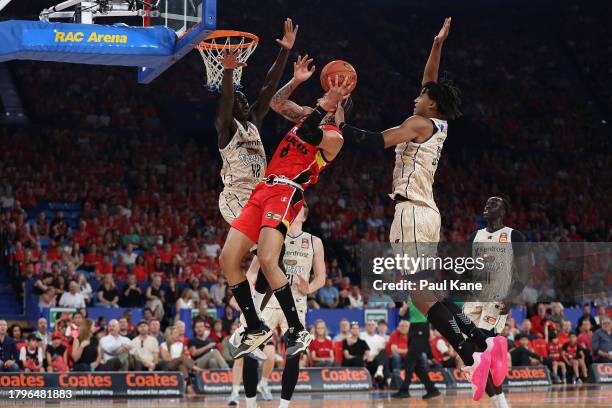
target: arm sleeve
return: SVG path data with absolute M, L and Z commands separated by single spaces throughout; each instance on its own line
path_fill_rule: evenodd
M 321 142 L 323 138 L 323 131 L 319 126 L 321 121 L 325 116 L 328 113 L 319 106 L 317 106 L 313 111 L 302 123 L 300 127 L 296 130 L 296 134 L 305 142 L 313 146 L 318 146 Z
M 384 138 L 382 132 L 374 132 L 358 128 L 347 124 L 343 122 L 340 126 L 342 133 L 347 136 L 347 140 L 358 144 L 367 147 L 375 149 L 384 149 L 385 145 Z

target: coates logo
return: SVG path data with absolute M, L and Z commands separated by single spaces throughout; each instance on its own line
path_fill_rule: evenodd
M 133 373 L 126 374 L 126 384 L 130 387 L 144 387 L 148 388 L 153 387 L 176 387 L 180 384 L 176 375 L 157 374 L 145 375 Z
M 534 379 L 532 380 L 539 379 L 547 379 L 545 368 L 532 368 L 526 367 L 524 368 L 513 368 L 509 370 L 507 377 L 510 380 L 517 380 Z
M 596 364 L 596 373 L 602 376 L 612 376 L 612 364 Z
M 271 373 L 270 378 L 270 382 L 273 384 L 281 384 L 282 382 L 282 370 L 275 370 Z M 299 374 L 298 381 L 298 383 L 309 383 L 310 381 L 310 373 L 306 371 L 301 370 Z
M 465 373 L 460 369 L 456 368 L 452 371 L 454 379 L 459 382 L 469 382 L 469 381 L 465 375 Z
M 28 374 L 6 374 L 0 375 L 0 387 L 15 388 L 22 388 L 45 387 L 45 379 L 44 375 Z
M 68 387 L 73 388 L 80 387 L 97 388 L 103 388 L 112 387 L 113 383 L 112 381 L 112 377 L 108 375 L 86 374 L 82 375 L 68 374 L 61 374 L 58 379 L 60 387 Z
M 322 369 L 321 374 L 322 380 L 325 382 L 333 382 L 356 381 L 367 381 L 367 376 L 365 370 L 339 369 L 340 370 Z
M 440 370 L 430 370 L 429 369 L 428 374 L 429 379 L 433 382 L 440 383 L 444 383 L 444 375 L 442 371 Z M 421 382 L 416 374 L 416 373 L 413 373 L 411 382 Z M 403 381 L 405 377 L 405 371 L 401 369 L 400 376 Z
M 201 372 L 201 377 L 204 383 L 209 384 L 232 384 L 232 378 L 231 371 L 215 371 L 205 370 Z

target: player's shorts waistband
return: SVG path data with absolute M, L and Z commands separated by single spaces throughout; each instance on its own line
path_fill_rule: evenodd
M 274 175 L 265 178 L 261 181 L 268 185 L 274 185 L 281 184 L 288 185 L 302 192 L 304 191 L 303 187 L 299 184 L 285 177 L 281 176 L 274 176 Z

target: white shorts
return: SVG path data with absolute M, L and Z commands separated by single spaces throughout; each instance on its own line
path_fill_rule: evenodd
M 428 257 L 435 257 L 437 252 L 437 246 L 440 237 L 441 219 L 440 214 L 435 210 L 427 206 L 416 204 L 410 201 L 402 202 L 396 204 L 394 218 L 390 230 L 390 240 L 394 253 L 398 254 L 402 256 L 417 257 L 423 256 Z M 413 273 L 427 268 L 423 267 L 411 272 Z
M 219 197 L 219 209 L 223 217 L 228 224 L 231 224 L 240 214 L 244 206 L 247 202 L 251 194 L 245 194 L 244 192 L 232 190 L 233 191 L 223 190 Z
M 466 302 L 463 307 L 463 312 L 478 328 L 489 331 L 495 329 L 495 333 L 501 333 L 505 325 L 508 315 L 499 313 L 504 309 L 504 304 L 501 302 Z

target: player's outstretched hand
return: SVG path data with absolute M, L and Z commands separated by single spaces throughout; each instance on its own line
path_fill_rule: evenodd
M 294 45 L 297 34 L 300 25 L 293 25 L 291 18 L 287 18 L 284 23 L 284 34 L 282 39 L 276 39 L 276 41 L 279 45 L 287 50 L 291 50 Z
M 330 76 L 328 78 L 329 90 L 322 99 L 320 106 L 327 111 L 334 111 L 336 108 L 339 102 L 341 102 L 344 97 L 349 94 L 352 87 L 352 81 L 349 76 L 344 77 L 344 80 L 340 83 L 339 75 L 335 75 L 333 82 Z
M 304 82 L 310 78 L 317 68 L 313 64 L 309 69 L 309 65 L 313 62 L 313 58 L 309 58 L 308 54 L 303 56 L 298 56 L 298 60 L 294 63 L 293 68 L 294 72 L 293 77 L 297 82 Z
M 223 56 L 218 59 L 222 65 L 224 69 L 234 69 L 247 66 L 247 64 L 238 60 L 239 51 L 237 50 L 231 53 L 227 50 L 225 50 Z
M 448 36 L 450 29 L 452 18 L 448 16 L 445 20 L 441 29 L 437 36 L 434 39 L 435 42 L 440 43 L 444 42 L 444 41 Z

